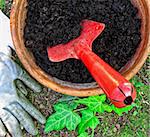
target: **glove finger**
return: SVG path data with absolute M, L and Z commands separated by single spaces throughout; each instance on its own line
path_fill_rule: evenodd
M 28 93 L 28 92 L 27 88 L 25 86 L 22 81 L 21 81 L 17 79 L 15 82 L 16 86 L 18 89 L 18 91 L 21 91 L 26 97 Z
M 20 74 L 22 73 L 22 70 L 19 65 L 18 65 L 8 56 L 1 52 L 0 53 L 0 59 L 8 68 L 10 72 L 11 75 L 12 73 L 15 80 L 19 75 Z
M 31 78 L 27 72 L 23 70 L 23 72 L 19 77 L 19 79 L 23 81 L 25 84 L 26 85 L 30 88 L 35 92 L 41 92 L 42 90 L 42 86 L 32 78 Z
M 44 116 L 29 102 L 25 97 L 23 94 L 21 95 L 20 96 L 18 102 L 28 113 L 42 124 L 45 124 L 46 120 Z
M 13 137 L 22 137 L 22 132 L 20 128 L 20 126 L 16 118 L 8 111 L 3 109 L 0 113 L 0 116 L 2 121 L 5 125 L 9 132 L 12 136 Z
M 5 137 L 6 133 L 6 130 L 0 118 L 0 137 Z
M 26 130 L 28 132 L 33 135 L 37 135 L 38 133 L 38 131 L 34 125 L 33 121 L 26 111 L 24 111 L 24 109 L 17 103 L 13 104 L 12 104 L 7 107 L 7 108 L 11 113 L 12 111 L 12 113 L 19 121 L 22 126 L 23 124 L 23 126 Z
M 28 73 L 24 70 L 16 63 L 9 57 L 4 54 L 5 53 L 0 52 L 0 60 L 1 60 L 5 63 L 6 67 L 7 65 L 10 71 L 10 73 L 14 74 L 14 79 L 18 78 L 17 77 L 21 80 L 30 88 L 34 91 L 37 92 L 41 92 L 42 90 L 42 88 L 40 84 L 30 77 Z

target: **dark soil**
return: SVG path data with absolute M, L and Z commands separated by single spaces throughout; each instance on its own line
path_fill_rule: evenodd
M 135 53 L 138 46 L 141 40 L 141 35 L 140 31 L 141 25 L 141 20 L 137 17 L 138 12 L 137 8 L 133 6 L 129 0 L 28 0 L 28 10 L 26 22 L 25 33 L 24 37 L 25 39 L 25 44 L 28 49 L 33 52 L 36 60 L 37 65 L 41 67 L 47 73 L 62 80 L 68 81 L 76 83 L 90 82 L 94 81 L 88 71 L 80 60 L 70 59 L 62 62 L 56 63 L 50 62 L 47 55 L 47 47 L 62 43 L 66 43 L 80 35 L 81 29 L 80 22 L 84 19 L 89 19 L 95 21 L 102 22 L 106 24 L 106 28 L 104 32 L 94 41 L 93 46 L 93 51 L 113 67 L 117 70 L 120 70 L 131 58 Z

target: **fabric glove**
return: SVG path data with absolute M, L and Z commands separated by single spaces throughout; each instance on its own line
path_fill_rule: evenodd
M 33 135 L 37 135 L 38 131 L 35 127 L 32 118 L 28 115 L 30 115 L 44 125 L 45 121 L 45 117 L 27 100 L 25 96 L 26 95 L 29 88 L 36 92 L 38 92 L 42 91 L 42 87 L 27 74 L 25 70 L 24 70 L 17 64 L 11 59 L 11 51 L 9 47 L 7 46 L 11 46 L 13 45 L 11 41 L 10 34 L 9 25 L 9 19 L 3 15 L 3 14 L 0 10 L 0 137 L 2 137 L 6 135 L 6 133 L 7 129 L 9 133 L 14 137 L 22 137 L 23 135 L 22 136 L 21 126 L 23 126 L 26 130 L 28 132 Z M 1 28 L 6 28 L 2 31 L 1 32 Z M 3 36 L 4 40 L 3 42 L 3 40 L 1 36 Z M 1 25 L 3 24 L 4 26 Z

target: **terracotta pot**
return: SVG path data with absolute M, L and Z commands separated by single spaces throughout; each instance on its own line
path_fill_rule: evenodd
M 25 21 L 27 10 L 26 11 L 27 1 L 25 0 L 14 0 L 11 13 L 11 31 L 13 40 L 16 50 L 18 56 L 22 63 L 26 69 L 32 76 L 34 78 L 38 81 L 45 86 L 50 88 L 54 90 L 55 91 L 65 94 L 75 96 L 88 96 L 101 94 L 104 92 L 97 86 L 96 82 L 84 84 L 78 84 L 66 82 L 53 77 L 48 75 L 40 68 L 35 64 L 35 61 L 33 55 L 25 48 L 23 36 L 24 31 Z M 150 37 L 150 0 L 132 0 L 133 4 L 134 4 L 138 7 L 139 11 L 139 15 L 142 19 L 142 27 L 141 31 L 142 35 L 142 41 L 134 56 L 125 66 L 121 71 L 122 75 L 128 80 L 132 78 L 140 69 L 146 60 L 147 57 L 149 53 Z

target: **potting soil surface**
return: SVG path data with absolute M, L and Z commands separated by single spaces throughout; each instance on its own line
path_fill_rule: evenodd
M 84 83 L 93 82 L 94 80 L 84 65 L 80 60 L 73 59 L 69 59 L 62 62 L 56 63 L 49 61 L 47 53 L 47 47 L 52 46 L 63 43 L 66 43 L 80 35 L 81 29 L 80 22 L 85 19 L 89 19 L 95 21 L 105 23 L 106 27 L 103 33 L 94 41 L 93 46 L 93 51 L 113 67 L 117 70 L 120 70 L 131 58 L 135 53 L 137 48 L 141 41 L 141 35 L 140 31 L 141 27 L 141 20 L 138 16 L 138 9 L 132 5 L 131 0 L 28 0 L 28 9 L 25 28 L 24 32 L 25 44 L 28 49 L 32 52 L 36 60 L 37 65 L 43 69 L 47 73 L 62 80 L 68 81 L 76 83 Z

